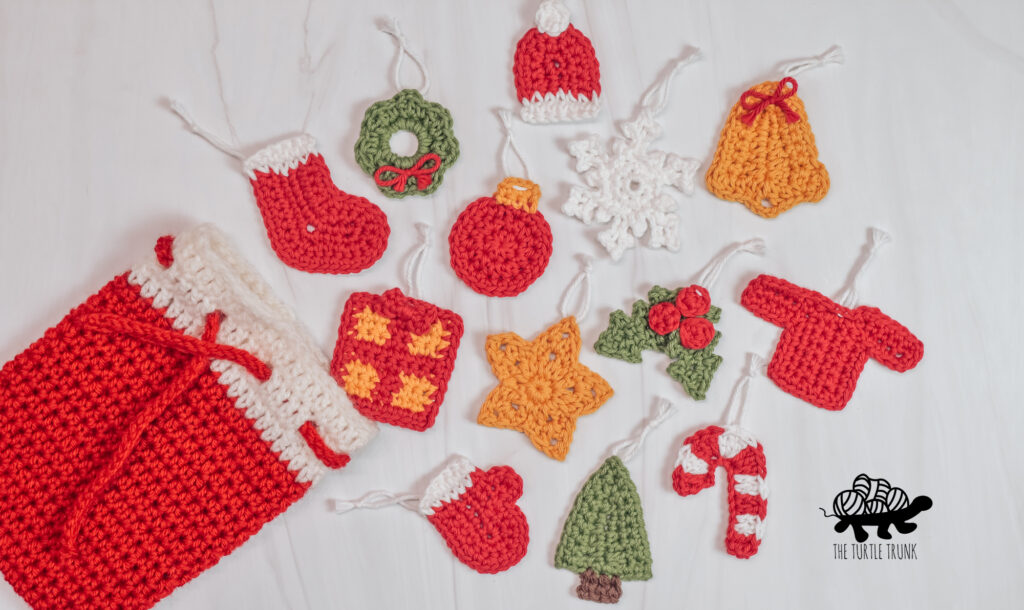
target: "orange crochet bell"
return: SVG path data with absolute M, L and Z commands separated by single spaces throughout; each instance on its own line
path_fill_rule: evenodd
M 818 158 L 818 151 L 802 100 L 796 95 L 798 85 L 793 76 L 803 71 L 830 63 L 842 63 L 841 47 L 836 46 L 820 56 L 792 63 L 784 68 L 782 80 L 764 82 L 745 91 L 731 110 L 721 133 L 718 147 L 706 174 L 707 189 L 721 199 L 740 202 L 757 215 L 767 218 L 773 218 L 802 202 L 819 202 L 827 193 L 830 185 L 829 176 L 824 164 Z

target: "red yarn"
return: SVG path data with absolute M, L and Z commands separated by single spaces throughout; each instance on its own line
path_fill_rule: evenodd
M 669 302 L 665 302 L 654 305 L 649 311 L 648 318 L 649 327 L 656 333 L 660 335 L 667 335 L 679 328 L 681 315 L 679 309 L 673 304 Z
M 771 105 L 776 105 L 783 113 L 789 123 L 800 121 L 800 116 L 784 101 L 797 93 L 797 81 L 791 77 L 781 79 L 772 95 L 767 95 L 759 92 L 754 89 L 750 89 L 744 92 L 740 99 L 743 109 L 749 111 L 739 119 L 747 125 L 752 125 L 754 120 Z M 758 100 L 753 103 L 748 103 L 749 97 Z M 788 89 L 786 85 L 792 85 Z
M 692 285 L 678 291 L 675 301 L 675 304 L 682 316 L 689 317 L 696 317 L 706 315 L 710 309 L 711 303 L 710 295 L 707 290 L 698 285 Z
M 756 534 L 742 534 L 736 529 L 741 516 L 755 516 L 763 521 L 767 513 L 767 499 L 763 493 L 743 493 L 737 490 L 737 477 L 759 477 L 762 482 L 767 475 L 766 462 L 763 446 L 759 443 L 745 446 L 734 456 L 722 455 L 720 440 L 723 433 L 734 434 L 718 426 L 712 425 L 697 432 L 684 440 L 684 447 L 688 445 L 692 455 L 707 464 L 706 474 L 696 474 L 687 472 L 682 464 L 676 466 L 672 475 L 674 490 L 682 496 L 691 495 L 715 485 L 715 471 L 719 465 L 725 468 L 728 479 L 728 491 L 727 496 L 729 518 L 725 544 L 728 553 L 739 558 L 749 558 L 756 554 L 761 541 Z
M 707 314 L 711 305 L 710 296 L 707 290 L 696 284 L 679 290 L 674 301 L 655 304 L 648 312 L 648 327 L 659 335 L 667 335 L 678 329 L 680 344 L 688 349 L 697 350 L 707 347 L 714 338 L 715 330 L 713 323 L 709 320 L 700 316 Z
M 526 517 L 516 503 L 522 493 L 522 479 L 510 466 L 495 466 L 485 472 L 478 468 L 470 474 L 472 484 L 458 497 L 444 503 L 427 517 L 446 541 L 453 554 L 462 562 L 481 573 L 492 574 L 505 570 L 516 564 L 525 556 L 529 540 L 529 531 Z
M 535 95 L 555 94 L 560 90 L 566 93 L 591 99 L 601 93 L 599 64 L 591 41 L 570 23 L 566 30 L 557 36 L 550 36 L 533 27 L 518 42 L 514 57 L 513 72 L 518 99 L 528 101 L 533 100 Z
M 444 398 L 463 331 L 463 321 L 458 314 L 424 301 L 405 296 L 400 289 L 394 288 L 380 295 L 365 292 L 353 293 L 346 302 L 341 318 L 331 369 L 332 375 L 347 392 L 355 407 L 365 416 L 378 421 L 419 431 L 432 427 Z M 402 391 L 402 374 L 423 379 L 436 388 L 421 411 L 414 411 L 395 404 L 395 396 Z M 368 307 L 372 314 L 387 320 L 388 339 L 381 344 L 360 338 L 356 329 L 359 317 Z M 379 378 L 367 395 L 359 395 L 349 390 L 347 379 L 350 363 L 371 366 Z M 435 323 L 440 323 L 445 346 L 432 355 L 414 354 L 410 348 L 414 336 L 424 336 L 430 333 Z
M 315 424 L 311 421 L 307 421 L 298 429 L 301 435 L 319 460 L 328 467 L 334 469 L 339 469 L 347 465 L 350 461 L 350 457 L 347 453 L 336 452 L 328 446 L 319 433 Z
M 680 338 L 680 342 L 685 348 L 697 350 L 707 347 L 714 338 L 715 330 L 713 325 L 708 319 L 696 317 L 696 318 L 684 318 L 679 325 Z
M 381 257 L 387 245 L 390 229 L 385 214 L 375 205 L 366 199 L 343 192 L 334 185 L 322 155 L 310 154 L 305 161 L 284 173 L 256 171 L 251 183 L 273 250 L 284 263 L 302 271 L 339 274 L 356 273 L 371 266 Z
M 401 193 L 405 191 L 407 183 L 410 178 L 416 178 L 417 190 L 421 191 L 425 190 L 432 184 L 433 174 L 441 168 L 441 159 L 439 155 L 431 152 L 424 155 L 409 169 L 404 169 L 388 165 L 381 166 L 374 172 L 373 177 L 377 185 L 383 187 L 395 186 L 394 191 Z M 394 178 L 386 179 L 382 178 L 383 172 L 389 172 L 395 174 Z M 426 166 L 427 162 L 431 162 L 431 166 Z
M 874 307 L 846 308 L 817 292 L 797 286 L 785 280 L 762 274 L 750 282 L 742 293 L 741 304 L 758 317 L 784 328 L 766 374 L 783 390 L 816 406 L 831 410 L 843 409 L 852 396 L 859 376 L 868 358 L 874 358 L 890 369 L 903 372 L 916 366 L 923 356 L 923 343 L 906 328 Z
M 173 264 L 174 260 L 172 249 L 174 237 L 170 235 L 166 235 L 158 238 L 155 248 L 155 252 L 157 260 L 163 267 L 168 268 Z

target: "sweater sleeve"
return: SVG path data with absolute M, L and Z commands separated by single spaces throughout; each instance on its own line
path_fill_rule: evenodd
M 741 304 L 753 314 L 778 326 L 785 327 L 791 324 L 806 312 L 808 298 L 817 293 L 795 285 L 785 280 L 767 275 L 760 275 L 751 281 L 744 290 L 741 296 Z
M 869 355 L 887 367 L 898 372 L 903 372 L 916 366 L 923 356 L 923 343 L 904 326 L 874 307 L 858 307 L 857 311 L 865 326 L 865 339 Z

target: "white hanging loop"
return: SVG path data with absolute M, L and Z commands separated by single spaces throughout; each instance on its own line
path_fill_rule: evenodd
M 171 110 L 179 116 L 195 134 L 201 137 L 214 147 L 231 156 L 240 160 L 244 160 L 245 156 L 239 151 L 237 147 L 233 146 L 211 132 L 199 126 L 181 102 L 171 99 L 170 104 Z
M 421 94 L 425 96 L 430 86 L 430 82 L 429 73 L 422 59 L 408 47 L 407 41 L 399 26 L 398 18 L 394 18 L 390 24 L 386 24 L 380 27 L 380 31 L 390 35 L 395 38 L 399 46 L 394 68 L 393 79 L 397 92 L 406 88 L 401 85 L 401 68 L 403 61 L 403 55 L 407 55 L 416 64 L 422 75 L 422 83 L 418 90 Z
M 793 77 L 803 72 L 830 64 L 840 64 L 844 63 L 844 56 L 842 47 L 838 45 L 834 45 L 822 54 L 813 57 L 797 60 L 783 65 L 782 70 L 783 77 Z
M 566 289 L 560 305 L 560 312 L 563 318 L 574 316 L 578 320 L 585 318 L 590 306 L 591 290 L 591 276 L 593 269 L 593 258 L 584 254 L 581 258 L 582 262 L 581 269 Z M 579 293 L 579 307 L 575 315 L 571 312 L 570 305 L 571 301 L 575 293 Z
M 419 504 L 420 498 L 412 494 L 396 494 L 381 490 L 377 490 L 368 493 L 359 499 L 353 500 L 332 499 L 334 513 L 343 514 L 353 510 L 365 508 L 374 509 L 397 505 L 414 512 L 419 512 Z
M 502 169 L 506 177 L 513 176 L 520 176 L 524 178 L 529 179 L 528 167 L 524 156 L 518 146 L 513 133 L 512 122 L 513 118 L 510 110 L 502 108 L 498 110 L 498 114 L 504 128 L 506 136 L 501 155 Z M 521 174 L 513 174 L 509 167 L 508 159 L 510 152 L 514 153 L 522 166 L 523 170 Z
M 883 230 L 876 228 L 870 228 L 868 240 L 865 246 L 866 250 L 852 271 L 845 287 L 835 299 L 837 303 L 847 308 L 852 307 L 858 302 L 858 283 L 859 279 L 880 248 L 891 241 L 891 236 Z
M 709 262 L 702 271 L 696 283 L 707 290 L 711 290 L 729 259 L 737 253 L 750 253 L 760 256 L 764 254 L 766 247 L 764 240 L 758 237 L 742 242 L 733 243 L 713 258 Z
M 739 426 L 748 395 L 750 380 L 757 376 L 764 374 L 765 364 L 764 359 L 757 354 L 749 353 L 747 369 L 737 382 L 730 397 L 726 410 L 726 426 Z
M 641 106 L 654 114 L 658 114 L 667 106 L 670 86 L 673 79 L 683 68 L 701 59 L 702 55 L 698 48 L 693 48 L 681 58 L 674 61 L 669 72 L 652 86 L 644 95 L 641 101 Z
M 542 0 L 535 17 L 535 23 L 539 32 L 553 36 L 557 36 L 566 30 L 570 22 L 570 13 L 568 8 L 559 0 Z
M 406 262 L 404 272 L 408 295 L 414 298 L 421 298 L 420 275 L 422 266 L 432 242 L 430 231 L 430 225 L 425 223 L 417 223 L 415 225 L 420 237 L 420 241 L 418 245 L 410 254 Z
M 676 406 L 666 399 L 660 397 L 654 415 L 647 420 L 639 433 L 616 444 L 611 450 L 611 454 L 617 456 L 624 462 L 628 462 L 641 448 L 651 430 L 659 426 L 676 412 Z

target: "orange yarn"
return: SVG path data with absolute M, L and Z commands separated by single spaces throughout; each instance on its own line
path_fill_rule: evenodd
M 718 147 L 706 175 L 708 190 L 720 198 L 742 203 L 754 213 L 766 218 L 773 218 L 802 202 L 819 202 L 827 193 L 830 185 L 828 171 L 818 159 L 818 153 L 802 100 L 796 94 L 796 82 L 791 79 L 792 89 L 783 88 L 784 100 L 778 94 L 781 81 L 766 81 L 746 91 L 732 108 L 721 133 Z M 800 118 L 792 121 L 794 114 Z
M 486 343 L 486 352 L 494 374 L 499 378 L 499 385 L 489 394 L 478 415 L 478 424 L 520 431 L 528 436 L 536 448 L 552 458 L 564 460 L 569 450 L 578 417 L 595 411 L 612 396 L 613 390 L 604 379 L 578 362 L 581 346 L 580 332 L 574 317 L 570 316 L 553 325 L 532 341 L 526 341 L 513 332 L 489 336 Z

